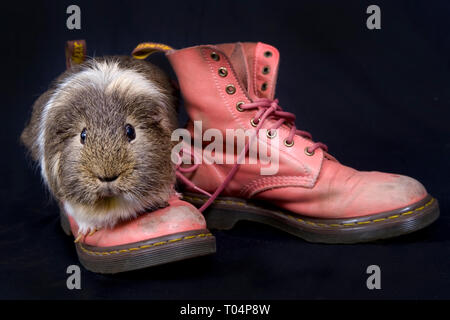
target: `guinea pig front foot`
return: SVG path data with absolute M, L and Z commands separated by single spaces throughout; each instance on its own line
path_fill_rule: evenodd
M 80 231 L 74 241 L 74 243 L 78 243 L 82 238 L 88 236 L 92 236 L 97 230 L 97 228 L 92 228 L 90 231 L 82 233 Z

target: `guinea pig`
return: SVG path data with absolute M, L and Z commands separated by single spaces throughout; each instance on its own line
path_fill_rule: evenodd
M 39 97 L 33 106 L 31 118 L 20 139 L 40 166 L 42 178 L 52 194 L 78 225 L 81 235 L 101 228 L 112 227 L 120 221 L 130 219 L 143 212 L 166 206 L 175 182 L 175 169 L 170 157 L 172 147 L 171 134 L 177 126 L 176 106 L 177 100 L 175 90 L 168 77 L 162 70 L 148 62 L 122 56 L 114 56 L 91 59 L 68 70 L 58 77 L 46 92 Z

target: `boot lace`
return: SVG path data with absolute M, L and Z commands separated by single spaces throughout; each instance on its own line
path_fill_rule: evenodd
M 256 126 L 255 131 L 258 133 L 264 123 L 269 117 L 277 120 L 268 130 L 270 131 L 280 128 L 284 123 L 290 127 L 288 136 L 285 139 L 285 144 L 292 147 L 295 134 L 311 140 L 313 139 L 310 133 L 296 128 L 295 123 L 296 116 L 294 114 L 284 111 L 278 103 L 278 99 L 271 100 L 264 98 L 255 100 L 254 102 L 240 105 L 241 110 L 258 110 L 252 120 L 252 125 Z M 213 202 L 228 185 L 236 173 L 240 166 L 241 161 L 246 155 L 252 142 L 251 140 L 246 143 L 244 148 L 239 155 L 238 160 L 219 187 L 211 194 L 197 186 L 183 175 L 183 173 L 192 172 L 198 168 L 199 164 L 197 161 L 194 161 L 194 165 L 188 168 L 181 167 L 181 157 L 176 166 L 176 175 L 182 182 L 201 193 L 206 195 L 210 198 L 198 209 L 202 212 L 212 204 Z M 326 152 L 328 151 L 328 147 L 323 142 L 316 142 L 304 151 L 312 155 L 316 149 L 320 148 Z M 180 154 L 185 153 L 196 159 L 196 156 L 189 150 L 185 148 L 180 151 Z M 256 133 L 252 138 L 258 137 Z
M 309 132 L 297 129 L 295 125 L 295 121 L 296 117 L 295 114 L 284 111 L 278 103 L 278 99 L 273 100 L 267 99 L 259 99 L 251 103 L 239 105 L 242 110 L 250 110 L 257 109 L 257 112 L 251 122 L 256 125 L 256 131 L 259 131 L 265 120 L 270 117 L 277 119 L 277 121 L 269 130 L 277 129 L 285 123 L 291 126 L 288 137 L 285 140 L 287 145 L 292 145 L 295 134 L 311 140 L 312 140 L 312 136 Z M 324 151 L 328 151 L 328 147 L 324 143 L 316 142 L 305 151 L 312 153 L 319 148 L 323 149 Z

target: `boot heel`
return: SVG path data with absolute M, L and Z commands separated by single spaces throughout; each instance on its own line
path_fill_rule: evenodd
M 233 228 L 236 223 L 240 220 L 234 212 L 225 210 L 215 209 L 210 209 L 212 210 L 207 210 L 204 214 L 208 229 L 228 230 Z

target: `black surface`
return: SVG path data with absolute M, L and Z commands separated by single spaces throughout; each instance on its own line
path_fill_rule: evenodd
M 382 9 L 382 30 L 371 31 L 366 28 L 366 9 L 373 1 L 210 1 L 92 1 L 14 2 L 2 3 L 2 70 L 1 143 L 0 298 L 71 298 L 230 299 L 250 298 L 265 299 L 323 299 L 327 298 L 386 299 L 450 299 L 450 188 L 449 184 L 450 136 L 450 3 L 446 1 L 375 1 Z M 216 255 L 114 276 L 97 275 L 82 269 L 82 290 L 66 290 L 66 266 L 78 263 L 73 240 L 65 236 L 59 226 L 58 210 L 41 184 L 38 170 L 33 170 L 18 139 L 33 102 L 65 67 L 63 47 L 66 40 L 86 38 L 90 55 L 129 54 L 137 43 L 145 41 L 163 42 L 177 48 L 200 44 L 242 41 L 262 41 L 276 46 L 282 52 L 277 94 L 284 109 L 297 113 L 297 127 L 312 132 L 315 140 L 327 142 L 331 152 L 343 163 L 361 170 L 379 170 L 409 175 L 421 181 L 441 203 L 441 218 L 432 226 L 414 234 L 385 242 L 359 245 L 327 245 L 311 244 L 266 226 L 242 222 L 232 231 L 216 232 L 218 251 Z M 71 4 L 79 4 L 82 12 L 82 31 L 72 31 L 65 29 L 66 7 Z M 369 291 L 366 287 L 366 267 L 372 264 L 380 265 L 382 273 L 382 290 Z M 160 54 L 150 59 L 169 70 L 168 64 Z

